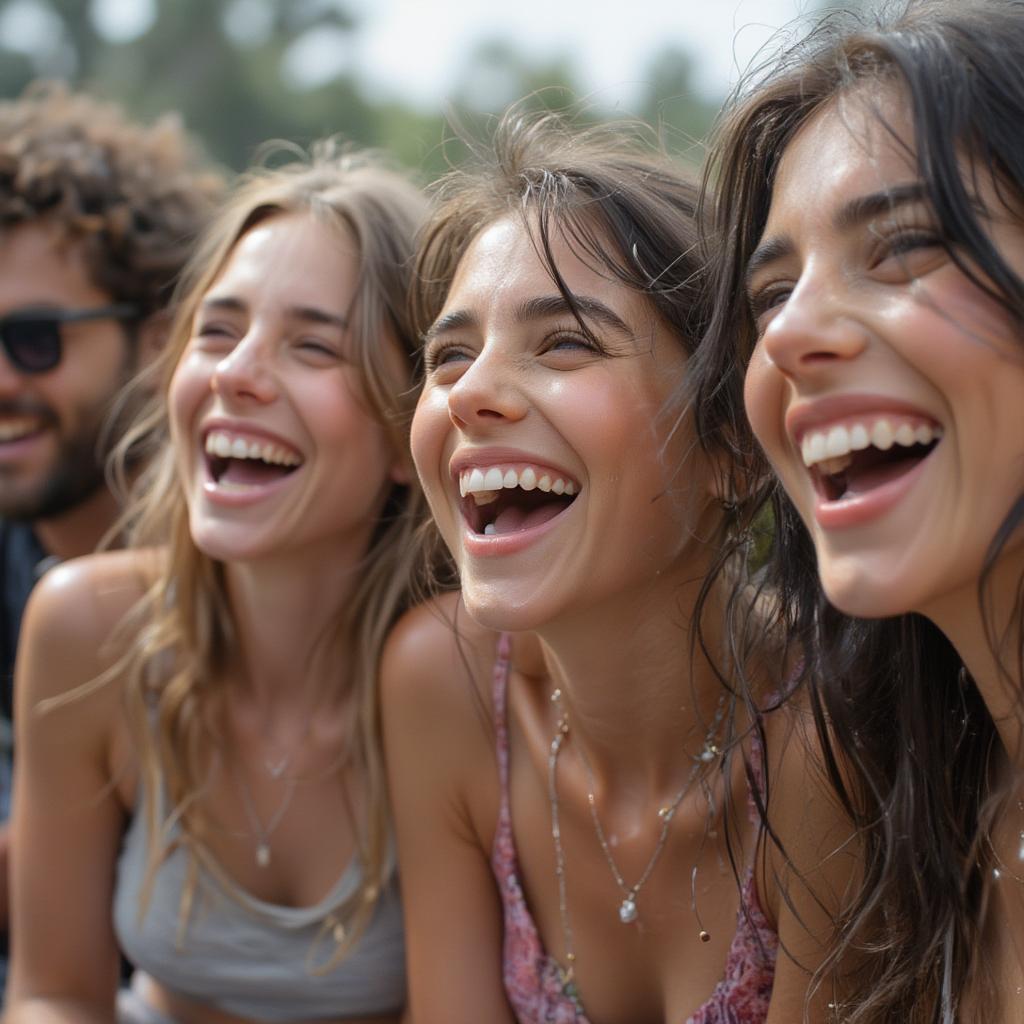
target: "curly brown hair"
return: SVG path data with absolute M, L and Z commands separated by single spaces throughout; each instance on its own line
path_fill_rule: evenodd
M 81 244 L 92 282 L 116 300 L 137 306 L 143 318 L 167 306 L 175 280 L 223 187 L 222 177 L 205 163 L 196 144 L 187 136 L 177 115 L 167 114 L 148 127 L 130 121 L 118 106 L 69 90 L 60 83 L 40 82 L 30 85 L 18 99 L 0 102 L 0 230 L 44 218 L 60 227 L 70 241 Z

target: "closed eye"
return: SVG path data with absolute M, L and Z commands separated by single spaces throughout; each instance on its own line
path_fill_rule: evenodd
M 322 340 L 313 338 L 301 338 L 295 343 L 297 348 L 304 353 L 317 358 L 335 360 L 340 358 L 340 354 L 336 347 Z
M 566 352 L 581 351 L 597 354 L 602 351 L 597 343 L 577 332 L 571 331 L 559 330 L 548 336 L 545 351 L 552 352 L 562 351 Z
M 947 248 L 942 238 L 934 232 L 924 231 L 901 231 L 882 239 L 872 269 L 883 280 L 901 281 L 911 278 L 921 277 L 945 262 L 947 257 Z
M 774 281 L 765 284 L 748 292 L 748 306 L 752 317 L 758 326 L 759 330 L 763 330 L 763 319 L 769 314 L 787 301 L 793 289 L 793 284 L 788 281 Z
M 197 339 L 204 350 L 217 351 L 227 351 L 234 347 L 240 334 L 239 330 L 233 325 L 222 321 L 203 321 L 194 329 L 193 336 Z
M 441 368 L 471 361 L 473 357 L 463 344 L 453 341 L 439 341 L 429 343 L 423 354 L 425 372 L 429 374 L 434 372 Z

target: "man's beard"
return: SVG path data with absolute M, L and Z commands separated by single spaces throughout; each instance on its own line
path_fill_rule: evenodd
M 89 498 L 105 483 L 104 472 L 105 453 L 98 450 L 102 432 L 105 410 L 91 410 L 86 422 L 70 437 L 61 437 L 56 454 L 44 478 L 34 489 L 27 491 L 15 486 L 12 494 L 7 494 L 4 470 L 0 469 L 0 518 L 24 521 L 43 520 L 58 516 Z M 50 409 L 44 412 L 47 429 L 59 429 L 59 422 Z M 37 406 L 34 411 L 41 414 L 45 411 Z

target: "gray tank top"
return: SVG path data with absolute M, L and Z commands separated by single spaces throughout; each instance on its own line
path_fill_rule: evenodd
M 140 919 L 139 908 L 147 861 L 147 832 L 141 803 L 127 831 L 117 866 L 113 912 L 115 930 L 123 952 L 131 962 L 173 992 L 243 1018 L 273 1022 L 397 1014 L 405 1004 L 404 944 L 397 881 L 394 871 L 358 944 L 339 965 L 323 975 L 316 973 L 336 950 L 330 928 L 323 926 L 328 913 L 357 888 L 360 868 L 351 862 L 333 888 L 317 906 L 297 908 L 274 905 L 255 898 L 222 875 L 200 867 L 191 912 L 179 942 L 180 905 L 189 855 L 179 847 L 159 867 L 145 914 Z

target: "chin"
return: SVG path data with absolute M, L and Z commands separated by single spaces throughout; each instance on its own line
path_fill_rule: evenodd
M 531 631 L 541 628 L 549 619 L 533 594 L 518 595 L 510 587 L 474 586 L 471 582 L 462 586 L 462 601 L 468 615 L 480 626 L 498 632 L 520 632 Z
M 190 532 L 193 543 L 199 552 L 212 560 L 220 562 L 238 562 L 250 560 L 254 557 L 253 545 L 241 537 L 238 529 L 226 530 L 222 525 L 191 521 Z
M 822 573 L 822 583 L 825 594 L 831 604 L 837 609 L 848 616 L 865 619 L 880 619 L 903 615 L 913 610 L 912 604 L 898 589 L 899 581 L 885 578 L 879 574 L 859 573 L 853 576 L 845 575 L 838 579 L 826 573 Z

